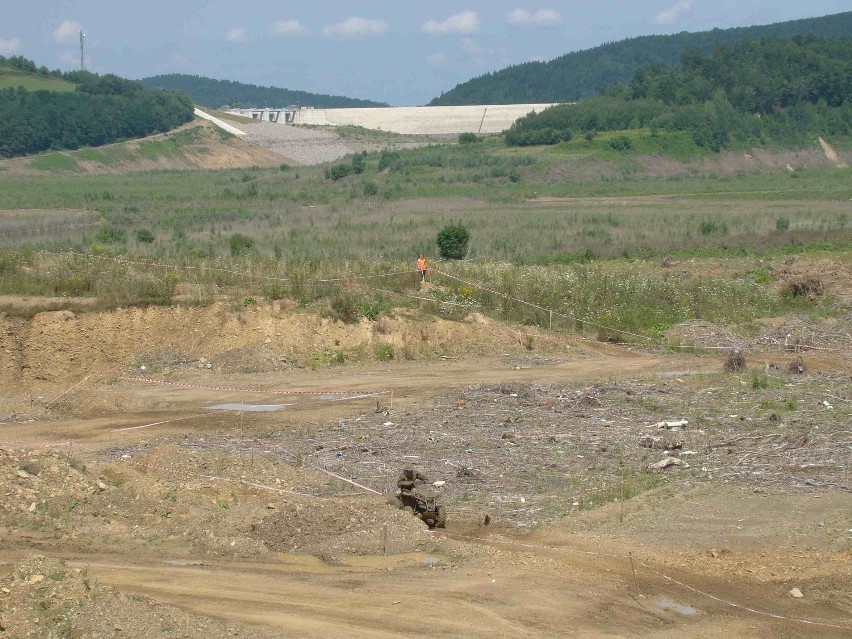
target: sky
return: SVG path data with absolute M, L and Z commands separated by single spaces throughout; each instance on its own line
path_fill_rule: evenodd
M 183 0 L 42 0 L 32 7 L 25 2 L 7 2 L 0 20 L 0 55 L 22 55 L 50 68 L 79 69 L 79 30 L 86 32 L 86 67 L 97 73 L 112 73 L 132 79 L 167 73 L 184 73 L 270 86 L 383 101 L 398 106 L 425 104 L 436 96 L 473 77 L 525 61 L 542 60 L 629 37 L 761 24 L 833 14 L 852 9 L 852 0 L 600 0 L 593 2 L 542 0 L 466 0 L 418 2 L 410 0 L 363 0 L 357 3 L 334 0 L 290 2 L 250 2 Z

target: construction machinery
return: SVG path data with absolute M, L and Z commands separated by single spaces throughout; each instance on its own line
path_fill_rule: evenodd
M 444 528 L 446 524 L 446 509 L 438 503 L 438 497 L 435 491 L 422 484 L 429 481 L 425 476 L 411 468 L 406 468 L 400 475 L 397 482 L 396 502 L 400 508 L 408 511 L 422 520 L 430 528 Z

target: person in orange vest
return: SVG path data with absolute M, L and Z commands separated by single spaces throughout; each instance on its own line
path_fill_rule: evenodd
M 425 281 L 426 277 L 427 269 L 427 262 L 424 256 L 423 257 L 422 253 L 417 261 L 417 269 L 421 276 L 421 282 Z

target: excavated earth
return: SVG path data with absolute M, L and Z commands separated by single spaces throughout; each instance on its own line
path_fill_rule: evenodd
M 852 637 L 852 366 L 844 329 L 809 330 L 809 341 L 829 340 L 823 350 L 784 347 L 777 336 L 804 321 L 786 317 L 767 323 L 763 340 L 699 322 L 675 328 L 674 335 L 681 343 L 721 336 L 746 348 L 747 371 L 723 374 L 723 355 L 651 352 L 534 330 L 535 338 L 477 314 L 456 322 L 398 310 L 380 321 L 346 325 L 275 303 L 240 309 L 227 305 L 73 312 L 42 300 L 51 311 L 0 314 L 0 635 L 11 637 L 541 637 Z M 434 532 L 387 500 L 400 469 L 411 464 L 428 475 L 449 511 L 448 528 Z M 380 346 L 390 345 L 395 358 L 380 362 L 376 357 Z M 653 467 L 669 457 L 678 459 L 662 470 Z

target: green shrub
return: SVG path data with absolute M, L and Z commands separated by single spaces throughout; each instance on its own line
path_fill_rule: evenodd
M 444 227 L 437 235 L 436 240 L 441 257 L 445 259 L 463 259 L 467 253 L 470 234 L 467 229 L 461 224 L 452 224 Z
M 336 181 L 348 176 L 353 172 L 353 168 L 351 164 L 339 164 L 331 167 L 326 170 L 326 178 Z
M 356 154 L 352 160 L 351 167 L 353 174 L 359 174 L 363 173 L 366 167 L 365 159 L 364 155 L 360 154 Z
M 597 131 L 594 129 L 590 129 L 585 132 L 584 137 L 584 138 L 587 142 L 591 142 L 597 135 Z
M 379 159 L 378 168 L 380 171 L 388 168 L 392 168 L 399 163 L 401 156 L 398 151 L 382 151 Z
M 155 236 L 150 230 L 142 228 L 136 231 L 136 238 L 139 243 L 144 243 L 149 244 L 155 242 Z
M 624 135 L 619 135 L 612 138 L 609 142 L 609 146 L 613 149 L 621 152 L 628 151 L 633 149 L 633 144 L 632 140 L 628 137 Z
M 776 219 L 776 230 L 782 232 L 787 231 L 790 226 L 790 221 L 788 217 L 781 216 Z
M 389 361 L 394 359 L 394 348 L 392 344 L 386 343 L 382 343 L 375 346 L 374 350 L 375 358 L 379 361 Z
M 373 196 L 378 194 L 379 190 L 378 184 L 376 182 L 368 180 L 363 183 L 363 192 L 365 196 Z
M 108 243 L 123 243 L 127 241 L 127 234 L 125 229 L 110 225 L 102 225 L 98 230 L 95 237 L 98 242 L 107 244 Z
M 242 234 L 237 233 L 230 236 L 229 241 L 231 255 L 235 257 L 251 252 L 255 245 L 255 240 L 252 238 Z
M 470 144 L 474 144 L 480 141 L 480 138 L 475 134 L 471 132 L 466 132 L 459 135 L 458 139 L 458 143 L 463 145 Z
M 358 321 L 357 302 L 354 295 L 347 293 L 336 295 L 330 302 L 330 311 L 329 315 L 332 319 L 340 321 L 346 324 L 353 324 Z

